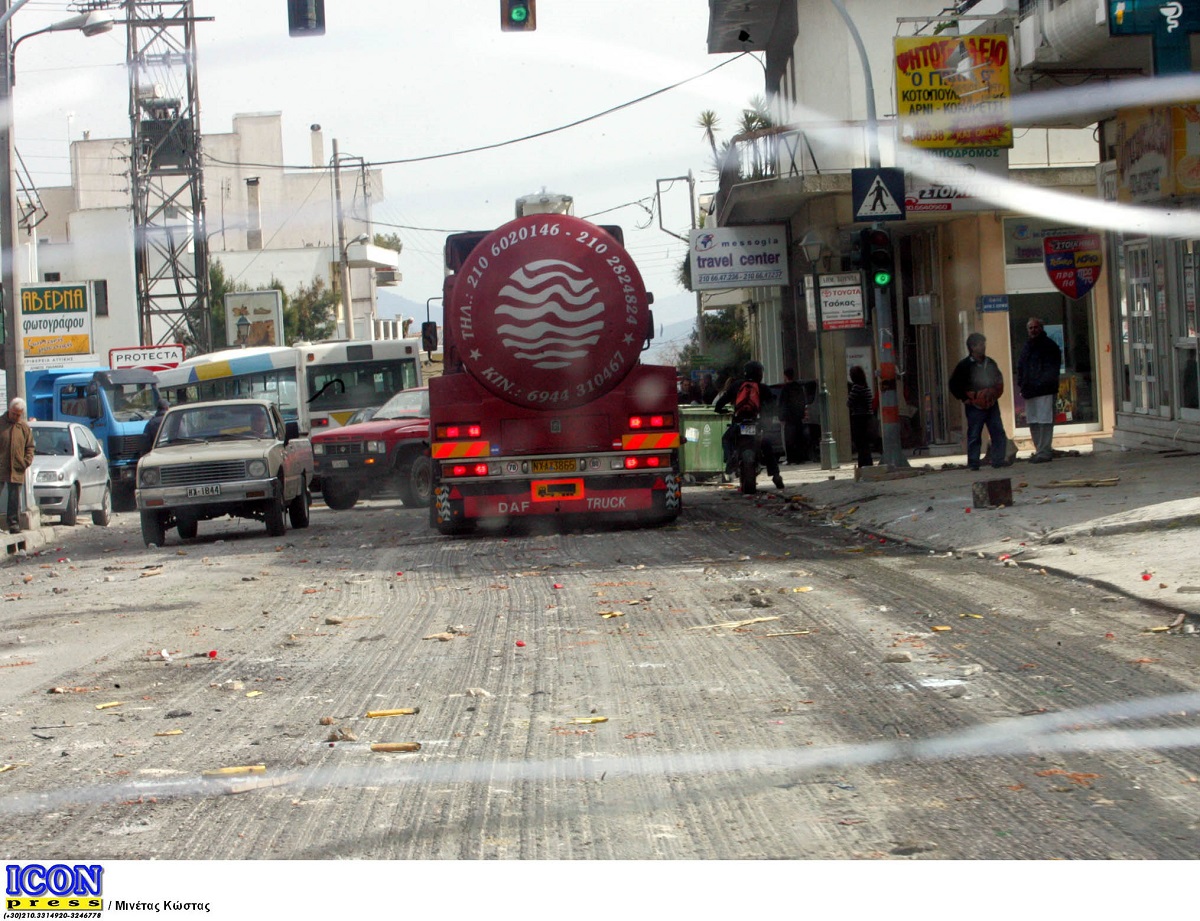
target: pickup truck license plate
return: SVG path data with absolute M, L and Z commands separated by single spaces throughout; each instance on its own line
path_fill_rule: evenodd
M 187 488 L 187 495 L 189 498 L 193 497 L 214 496 L 220 495 L 221 490 L 219 484 L 192 487 Z
M 336 469 L 345 468 L 349 467 L 349 460 L 332 460 L 332 467 Z
M 573 473 L 577 471 L 577 461 L 573 458 L 566 458 L 564 459 L 552 459 L 534 460 L 531 464 L 531 470 L 534 474 L 557 473 Z

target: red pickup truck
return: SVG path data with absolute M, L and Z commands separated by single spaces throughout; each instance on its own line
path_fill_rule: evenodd
M 318 483 L 323 498 L 329 509 L 340 510 L 352 508 L 362 495 L 397 494 L 407 507 L 426 507 L 430 502 L 432 471 L 429 454 L 429 401 L 427 388 L 413 388 L 399 392 L 388 400 L 369 421 L 330 430 L 311 436 Z

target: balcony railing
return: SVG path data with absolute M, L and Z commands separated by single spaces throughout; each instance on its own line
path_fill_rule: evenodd
M 740 135 L 734 138 L 720 171 L 719 195 L 724 199 L 736 185 L 771 180 L 788 180 L 833 173 L 848 173 L 851 169 L 870 166 L 867 128 L 865 123 L 837 122 L 799 127 L 787 126 L 765 129 Z M 891 138 L 892 126 L 886 123 L 880 132 L 882 137 Z

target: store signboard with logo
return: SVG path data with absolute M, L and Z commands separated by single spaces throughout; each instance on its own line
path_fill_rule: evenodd
M 894 38 L 896 100 L 900 142 L 918 147 L 927 148 L 1013 147 L 1013 137 L 1010 100 L 1011 86 L 1008 37 L 1002 34 L 980 34 L 967 36 L 949 35 L 901 37 Z
M 1099 233 L 1076 233 L 1056 236 L 1047 236 L 1043 239 L 1044 261 L 1048 276 L 1056 288 L 1069 298 L 1078 299 L 1086 296 L 1099 278 L 1102 265 L 1102 249 Z
M 861 276 L 856 273 L 824 274 L 819 276 L 820 290 L 821 324 L 823 331 L 863 328 L 865 323 L 863 288 Z M 813 280 L 811 275 L 805 278 L 806 303 L 808 307 L 809 331 L 815 331 L 817 324 L 814 307 L 816 302 L 812 290 Z
M 89 285 L 85 283 L 58 283 L 21 287 L 19 326 L 23 353 L 29 359 L 48 358 L 52 364 L 67 356 L 91 356 L 93 341 L 93 313 Z
M 689 245 L 692 290 L 711 290 L 744 287 L 770 287 L 787 285 L 789 281 L 787 259 L 787 225 L 755 225 L 696 229 L 691 231 Z
M 918 148 L 900 146 L 897 150 L 897 163 L 903 167 L 906 175 L 905 210 L 910 213 L 940 213 L 991 210 L 997 206 L 988 190 L 989 183 L 1007 179 L 1009 168 L 1009 150 L 996 147 L 958 148 L 922 150 Z

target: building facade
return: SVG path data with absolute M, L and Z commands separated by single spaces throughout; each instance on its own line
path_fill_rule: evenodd
M 313 125 L 311 163 L 306 167 L 288 166 L 284 156 L 280 112 L 236 115 L 231 133 L 205 135 L 203 141 L 209 255 L 232 282 L 260 290 L 279 280 L 289 293 L 320 280 L 331 286 L 339 279 L 341 258 L 334 177 L 320 128 Z M 39 190 L 47 216 L 23 242 L 19 272 L 22 284 L 88 282 L 93 297 L 93 359 L 77 355 L 78 363 L 107 362 L 109 350 L 140 344 L 134 254 L 135 236 L 130 199 L 128 138 L 85 138 L 71 143 L 72 185 Z M 377 319 L 376 286 L 399 282 L 398 253 L 372 245 L 371 204 L 383 196 L 382 172 L 353 161 L 342 161 L 339 180 L 343 188 L 342 231 L 350 277 L 353 331 L 348 330 L 344 316 L 338 316 L 338 335 L 359 338 L 392 337 L 392 324 Z
M 1012 381 L 1028 318 L 1040 316 L 1064 352 L 1055 441 L 1059 448 L 1109 435 L 1125 441 L 1200 421 L 1195 395 L 1196 313 L 1194 245 L 1188 240 L 1154 242 L 1145 232 L 1129 234 L 1114 213 L 1126 172 L 1120 168 L 1116 124 L 1128 121 L 1116 89 L 1152 71 L 1148 43 L 1110 36 L 1104 0 L 979 0 L 959 3 L 870 0 L 710 0 L 709 48 L 712 53 L 754 52 L 764 64 L 765 85 L 778 128 L 735 140 L 709 220 L 718 225 L 786 224 L 791 238 L 791 281 L 786 287 L 753 290 L 755 346 L 771 376 L 789 364 L 816 378 L 816 334 L 806 275 L 853 270 L 859 232 L 873 223 L 852 185 L 852 169 L 896 166 L 904 171 L 905 220 L 879 224 L 890 232 L 898 255 L 889 328 L 882 336 L 869 296 L 863 327 L 826 331 L 823 342 L 832 426 L 841 457 L 850 456 L 844 386 L 850 364 L 868 365 L 868 373 L 894 365 L 901 437 L 906 450 L 962 451 L 963 411 L 947 390 L 948 373 L 964 354 L 967 334 L 982 332 L 1008 383 L 1001 405 L 1006 430 L 1021 442 L 1028 438 L 1023 403 Z M 954 88 L 957 102 L 987 92 L 1011 107 L 1011 142 L 993 136 L 991 147 L 957 140 L 918 147 L 921 105 L 920 76 L 924 75 Z M 1051 276 L 1046 251 L 1070 243 L 1090 265 L 1073 286 Z M 978 48 L 1007 65 L 1005 93 L 991 69 L 978 67 Z M 1082 87 L 1086 100 L 1040 93 L 1067 85 Z M 820 241 L 818 264 L 808 262 L 799 243 Z M 933 46 L 972 52 L 936 56 Z

